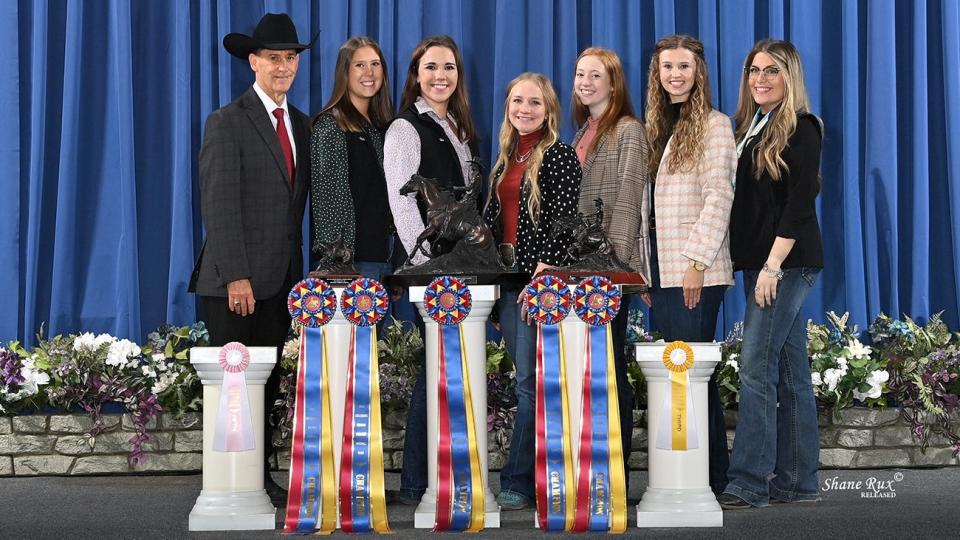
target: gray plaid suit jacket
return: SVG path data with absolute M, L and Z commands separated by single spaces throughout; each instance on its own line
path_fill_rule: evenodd
M 189 290 L 202 296 L 227 297 L 226 285 L 232 281 L 246 278 L 251 280 L 255 298 L 260 300 L 277 295 L 290 277 L 294 283 L 302 276 L 301 228 L 310 179 L 309 135 L 310 119 L 290 104 L 289 108 L 297 155 L 294 188 L 290 185 L 287 169 L 274 127 L 263 104 L 252 87 L 229 105 L 211 113 L 207 120 L 199 160 L 201 210 L 206 236 L 192 275 Z

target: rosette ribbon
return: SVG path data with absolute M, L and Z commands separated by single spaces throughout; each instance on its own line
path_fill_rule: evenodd
M 544 275 L 533 280 L 525 289 L 525 305 L 528 315 L 538 323 L 537 332 L 536 367 L 537 368 L 535 474 L 537 514 L 541 531 L 571 531 L 573 524 L 576 498 L 570 437 L 566 436 L 570 429 L 569 409 L 564 356 L 562 321 L 568 314 L 571 304 L 571 295 L 566 283 L 554 276 Z
M 689 369 L 694 365 L 694 351 L 685 341 L 673 341 L 665 347 L 662 359 L 664 364 L 670 371 L 670 391 L 664 394 L 657 438 L 657 448 L 667 450 L 682 451 L 698 448 L 695 411 L 692 398 L 692 394 L 689 390 Z
M 316 278 L 307 278 L 294 286 L 288 297 L 288 308 L 295 324 L 301 328 L 296 391 L 288 498 L 284 524 L 284 533 L 328 534 L 335 530 L 337 519 L 335 466 L 332 422 L 325 325 L 332 319 L 336 308 L 336 293 L 326 281 Z
M 383 459 L 376 324 L 386 313 L 389 301 L 385 288 L 377 280 L 360 278 L 348 284 L 341 297 L 340 310 L 352 325 L 348 361 L 348 371 L 339 482 L 340 528 L 346 532 L 367 532 L 390 533 L 386 510 Z
M 626 492 L 612 337 L 609 325 L 620 309 L 620 289 L 605 277 L 593 276 L 582 280 L 574 291 L 574 308 L 578 316 L 587 324 L 585 344 L 581 424 L 579 443 L 576 509 L 572 531 L 607 531 L 622 534 L 626 528 Z
M 238 342 L 230 342 L 221 347 L 218 359 L 219 363 L 224 370 L 213 442 L 213 450 L 225 452 L 239 452 L 255 449 L 253 424 L 244 372 L 249 366 L 250 354 L 246 347 Z
M 483 528 L 485 515 L 483 482 L 471 394 L 465 344 L 461 324 L 468 316 L 472 303 L 469 288 L 459 279 L 447 275 L 436 279 L 427 286 L 424 298 L 425 309 L 432 319 L 438 323 L 439 343 L 438 410 L 439 414 L 437 467 L 438 473 L 435 531 L 462 531 L 477 532 Z

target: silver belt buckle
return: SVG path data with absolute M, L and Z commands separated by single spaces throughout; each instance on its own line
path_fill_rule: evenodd
M 511 268 L 515 266 L 516 262 L 515 249 L 515 245 L 508 243 L 500 243 L 498 246 L 498 252 L 500 257 L 500 261 L 503 266 Z

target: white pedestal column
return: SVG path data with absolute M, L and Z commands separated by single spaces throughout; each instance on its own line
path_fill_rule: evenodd
M 191 361 L 203 384 L 203 472 L 202 489 L 189 516 L 189 531 L 216 530 L 273 530 L 275 526 L 275 509 L 263 488 L 264 468 L 264 386 L 276 362 L 276 349 L 272 347 L 250 347 L 250 364 L 245 373 L 256 447 L 252 450 L 239 452 L 224 452 L 212 450 L 222 381 L 224 372 L 218 361 L 220 347 L 197 347 L 191 349 Z
M 499 508 L 489 488 L 487 437 L 486 426 L 487 409 L 486 356 L 486 322 L 499 295 L 499 285 L 471 285 L 472 309 L 462 325 L 465 341 L 473 410 L 476 421 L 476 433 L 485 493 L 485 528 L 497 528 L 501 525 Z M 439 369 L 438 350 L 439 346 L 438 325 L 427 313 L 423 304 L 425 287 L 409 287 L 410 299 L 417 307 L 425 323 L 427 410 L 427 422 L 428 486 L 415 512 L 415 528 L 432 529 L 435 522 L 437 492 L 438 408 L 437 392 Z
M 696 412 L 696 426 L 689 426 L 697 432 L 698 448 L 682 451 L 676 451 L 657 448 L 657 439 L 662 415 L 670 412 L 662 410 L 664 397 L 670 390 L 669 371 L 663 363 L 662 356 L 666 343 L 644 343 L 636 345 L 636 356 L 646 380 L 648 396 L 647 427 L 649 480 L 647 489 L 637 507 L 637 527 L 723 527 L 722 510 L 709 486 L 709 446 L 707 385 L 714 368 L 721 358 L 720 345 L 715 343 L 688 343 L 694 353 L 694 365 L 688 370 L 693 406 Z
M 334 287 L 337 300 L 337 310 L 329 323 L 325 326 L 326 336 L 325 345 L 327 349 L 327 373 L 330 380 L 329 387 L 332 427 L 333 432 L 335 485 L 339 486 L 339 470 L 341 459 L 346 389 L 347 385 L 349 352 L 352 324 L 344 317 L 339 304 L 344 292 L 345 288 L 341 287 Z M 323 501 L 321 497 L 318 507 L 318 515 L 322 515 L 323 509 Z M 338 513 L 337 525 L 339 529 L 339 512 Z

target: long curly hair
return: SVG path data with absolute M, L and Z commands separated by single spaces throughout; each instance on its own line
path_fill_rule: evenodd
M 407 76 L 401 99 L 400 111 L 404 111 L 413 104 L 421 94 L 420 85 L 418 79 L 418 71 L 421 58 L 430 47 L 441 47 L 449 49 L 453 52 L 457 69 L 457 85 L 449 101 L 448 110 L 453 116 L 461 143 L 475 140 L 477 135 L 470 110 L 466 79 L 466 72 L 460 50 L 456 43 L 450 36 L 442 35 L 425 37 L 413 50 L 407 72 Z
M 784 83 L 784 98 L 770 117 L 753 151 L 754 177 L 759 179 L 765 171 L 775 181 L 780 181 L 784 172 L 788 172 L 788 166 L 781 156 L 790 137 L 796 129 L 798 114 L 809 112 L 810 106 L 809 99 L 804 80 L 802 64 L 798 51 L 792 43 L 780 40 L 764 39 L 756 43 L 745 59 L 740 84 L 738 106 L 734 118 L 736 126 L 735 135 L 738 142 L 746 136 L 758 107 L 750 91 L 748 70 L 757 54 L 762 52 L 768 55 L 777 65 Z
M 368 114 L 372 124 L 380 130 L 385 130 L 394 116 L 393 107 L 389 89 L 390 88 L 386 62 L 383 54 L 377 42 L 367 36 L 357 36 L 349 39 L 341 45 L 336 62 L 334 78 L 334 85 L 331 97 L 318 115 L 332 111 L 337 122 L 342 130 L 360 132 L 365 119 L 354 106 L 350 98 L 348 89 L 349 75 L 352 60 L 356 51 L 363 47 L 370 47 L 375 51 L 379 58 L 383 74 L 382 85 L 378 92 L 371 98 Z
M 519 134 L 509 121 L 508 113 L 511 93 L 520 82 L 533 81 L 542 92 L 545 109 L 545 116 L 542 134 L 532 149 L 528 159 L 525 174 L 530 190 L 527 206 L 529 216 L 534 223 L 538 223 L 541 201 L 541 194 L 538 182 L 538 176 L 546 150 L 559 140 L 559 129 L 560 105 L 558 97 L 549 78 L 540 73 L 525 72 L 513 79 L 507 86 L 504 107 L 504 115 L 499 134 L 499 148 L 497 160 L 493 166 L 490 178 L 491 187 L 489 191 L 487 205 L 494 196 L 500 197 L 497 192 L 499 184 L 505 175 L 510 159 L 514 157 L 519 143 Z
M 591 154 L 606 133 L 616 134 L 615 127 L 622 117 L 635 117 L 631 98 L 626 86 L 625 76 L 621 60 L 615 52 L 609 49 L 598 47 L 591 47 L 584 50 L 578 57 L 575 64 L 579 64 L 580 60 L 588 56 L 592 56 L 596 58 L 602 63 L 611 83 L 611 95 L 606 109 L 598 120 L 597 134 L 587 149 L 586 155 Z M 582 104 L 576 90 L 575 83 L 572 93 L 571 107 L 574 122 L 577 129 L 586 123 L 590 115 L 589 108 Z
M 673 142 L 667 165 L 668 172 L 689 171 L 696 167 L 703 153 L 704 139 L 709 115 L 712 110 L 708 73 L 703 44 L 694 37 L 687 35 L 670 35 L 662 38 L 657 42 L 649 65 L 645 117 L 648 143 L 650 147 L 648 154 L 648 169 L 651 176 L 656 175 L 670 136 L 668 121 L 668 111 L 671 105 L 669 95 L 660 82 L 660 55 L 664 50 L 685 49 L 694 54 L 696 72 L 690 96 L 681 106 L 678 120 L 673 131 Z

